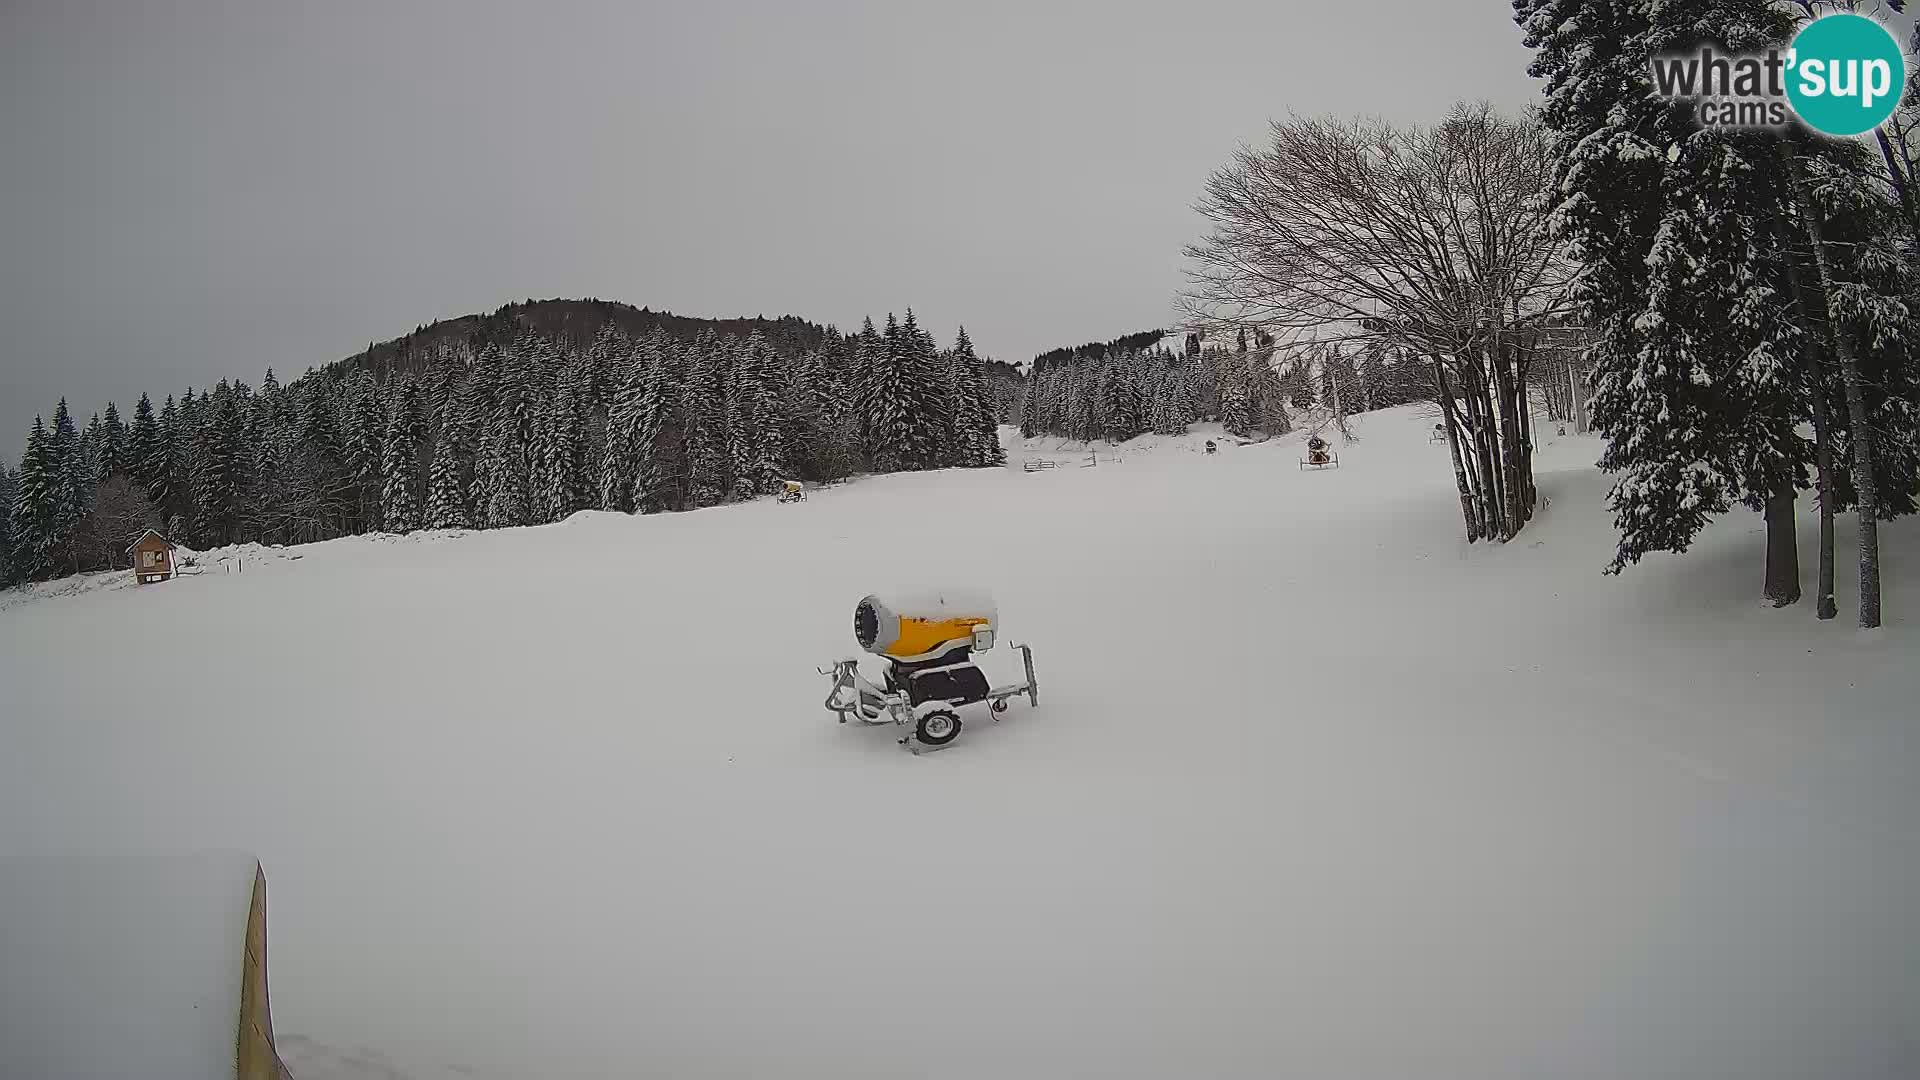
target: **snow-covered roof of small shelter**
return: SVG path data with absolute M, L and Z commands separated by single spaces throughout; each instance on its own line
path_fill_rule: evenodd
M 236 1064 L 246 932 L 258 862 L 253 857 L 233 852 L 174 856 L 0 856 L 0 1076 L 55 1080 L 148 1077 L 232 1077 Z
M 148 528 L 128 546 L 127 550 L 130 551 L 137 547 L 150 536 L 157 538 L 170 549 L 177 547 L 174 543 L 152 528 Z

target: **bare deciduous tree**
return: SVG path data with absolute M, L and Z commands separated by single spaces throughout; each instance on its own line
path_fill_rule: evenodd
M 1375 120 L 1294 119 L 1274 124 L 1267 148 L 1242 147 L 1210 180 L 1198 208 L 1214 224 L 1209 236 L 1187 250 L 1195 264 L 1185 302 L 1196 325 L 1255 327 L 1287 344 L 1354 342 L 1426 357 L 1443 411 L 1468 540 L 1514 537 L 1531 516 L 1535 502 L 1527 379 L 1534 358 L 1567 316 L 1570 267 L 1548 228 L 1546 193 L 1552 168 L 1543 134 L 1532 124 L 1499 116 L 1487 105 L 1461 105 L 1436 127 L 1403 129 Z
M 93 567 L 119 569 L 126 564 L 126 548 L 147 529 L 160 526 L 158 514 L 146 495 L 125 475 L 110 477 L 97 487 L 92 511 L 77 530 L 74 544 L 81 549 L 82 562 Z

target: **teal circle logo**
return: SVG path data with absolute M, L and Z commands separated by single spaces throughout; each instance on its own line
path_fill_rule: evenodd
M 1793 40 L 1786 89 L 1791 106 L 1802 120 L 1817 131 L 1833 136 L 1850 137 L 1872 131 L 1890 117 L 1904 93 L 1905 58 L 1895 37 L 1879 23 L 1862 15 L 1841 13 L 1818 18 L 1802 28 Z

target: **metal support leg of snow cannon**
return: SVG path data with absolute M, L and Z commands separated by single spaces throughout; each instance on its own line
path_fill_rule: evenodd
M 866 723 L 882 723 L 885 693 L 862 677 L 858 671 L 857 660 L 849 658 L 835 662 L 831 668 L 816 669 L 823 675 L 831 675 L 834 681 L 823 704 L 827 710 L 836 714 L 841 724 L 853 719 Z
M 1030 707 L 1037 707 L 1037 682 L 1030 645 L 1012 645 L 1023 655 L 1025 679 L 1023 683 L 1005 685 L 992 688 L 986 696 L 997 723 L 998 713 L 1003 712 L 1007 700 L 1024 694 L 1029 697 Z

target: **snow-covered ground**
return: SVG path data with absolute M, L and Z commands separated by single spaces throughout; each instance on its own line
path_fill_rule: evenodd
M 56 596 L 0 610 L 0 854 L 234 848 L 257 852 L 268 873 L 272 1016 L 297 1079 L 601 1076 L 1571 1078 L 1894 1078 L 1920 1074 L 1920 535 L 1908 520 L 1885 529 L 1889 627 L 1855 631 L 1845 558 L 1836 623 L 1760 605 L 1759 518 L 1741 511 L 1712 526 L 1694 551 L 1603 578 L 1612 543 L 1593 440 L 1564 438 L 1542 448 L 1539 483 L 1552 504 L 1510 547 L 1464 545 L 1444 452 L 1412 409 L 1365 417 L 1339 471 L 1298 472 L 1299 436 L 1200 455 L 1194 435 L 1082 469 L 1056 441 L 1013 442 L 1008 470 L 878 477 L 812 496 L 647 519 L 586 513 L 560 525 L 471 535 L 343 540 L 157 587 Z M 851 653 L 850 611 L 867 591 L 944 582 L 993 588 L 1005 638 L 1034 645 L 1042 706 L 970 721 L 954 750 L 915 758 L 886 731 L 835 725 L 815 666 Z M 1011 675 L 1015 654 L 996 648 L 989 672 Z M 1023 473 L 1027 456 L 1058 458 L 1059 470 Z

